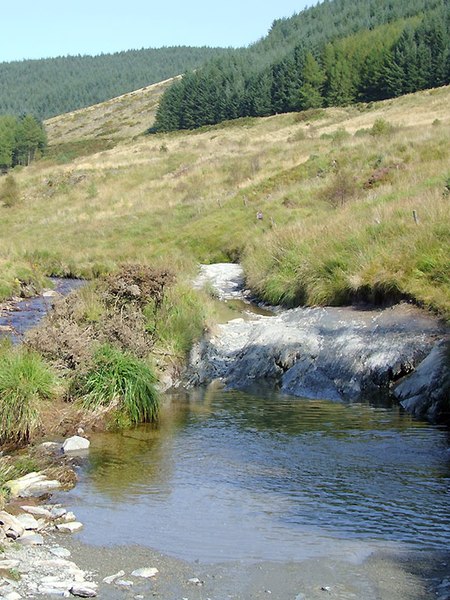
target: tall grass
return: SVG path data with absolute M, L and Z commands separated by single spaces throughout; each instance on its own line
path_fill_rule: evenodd
M 156 380 L 152 370 L 143 360 L 139 359 L 108 344 L 104 344 L 98 348 L 94 355 L 92 367 L 84 374 L 78 375 L 72 385 L 72 395 L 80 399 L 84 408 L 93 411 L 110 410 L 122 422 L 128 420 L 130 424 L 156 421 L 159 406 L 158 395 L 154 385 Z
M 36 430 L 40 423 L 40 406 L 43 401 L 51 399 L 55 392 L 55 379 L 51 371 L 38 354 L 24 349 L 9 349 L 3 346 L 0 350 L 0 444 L 13 444 L 20 445 L 29 441 L 31 436 Z
M 161 307 L 155 312 L 151 303 L 146 308 L 147 327 L 151 331 L 156 331 L 158 345 L 171 353 L 175 359 L 183 360 L 196 340 L 201 337 L 208 315 L 208 300 L 188 285 L 180 283 L 169 288 L 166 293 Z

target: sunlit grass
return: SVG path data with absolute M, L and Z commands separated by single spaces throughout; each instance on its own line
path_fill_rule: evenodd
M 0 259 L 6 266 L 0 277 L 0 296 L 13 289 L 16 265 L 58 275 L 96 276 L 125 261 L 174 263 L 183 271 L 192 271 L 196 261 L 243 260 L 250 286 L 269 302 L 339 304 L 356 298 L 409 297 L 448 316 L 449 312 L 449 288 L 444 268 L 449 259 L 448 237 L 448 197 L 444 197 L 448 178 L 450 123 L 448 108 L 450 89 L 446 87 L 380 103 L 320 111 L 319 115 L 285 115 L 226 123 L 196 131 L 144 137 L 120 143 L 112 149 L 76 159 L 66 164 L 43 162 L 15 174 L 22 196 L 19 205 L 0 210 Z M 256 220 L 256 211 L 263 211 L 263 220 Z M 420 222 L 413 221 L 413 209 Z

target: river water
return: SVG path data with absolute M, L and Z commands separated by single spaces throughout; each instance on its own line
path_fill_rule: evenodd
M 396 407 L 359 403 L 350 404 L 294 398 L 267 391 L 249 394 L 212 387 L 167 398 L 159 426 L 144 426 L 119 434 L 107 433 L 92 435 L 90 452 L 79 470 L 80 483 L 63 500 L 85 525 L 79 541 L 95 545 L 139 544 L 178 558 L 211 563 L 237 559 L 243 561 L 295 561 L 330 555 L 358 562 L 376 549 L 441 550 L 450 545 L 450 516 L 449 511 L 450 457 L 447 431 L 413 419 Z

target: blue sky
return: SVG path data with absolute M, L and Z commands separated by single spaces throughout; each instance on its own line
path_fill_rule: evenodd
M 2 32 L 0 39 L 0 61 L 20 60 L 26 58 L 42 58 L 72 54 L 97 54 L 132 49 L 178 45 L 207 46 L 245 46 L 265 35 L 274 19 L 289 16 L 302 10 L 307 4 L 307 0 L 279 0 L 272 2 L 261 0 L 224 0 L 217 2 L 202 0 L 77 0 L 73 2 L 66 0 L 20 0 L 15 2 L 4 2 L 0 12 L 0 20 Z

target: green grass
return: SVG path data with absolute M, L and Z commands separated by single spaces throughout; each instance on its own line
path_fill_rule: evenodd
M 43 401 L 51 399 L 55 392 L 55 379 L 49 368 L 37 353 L 29 351 L 23 348 L 16 349 L 2 346 L 0 350 L 0 444 L 10 444 L 19 445 L 28 442 L 40 423 L 40 406 Z
M 159 404 L 155 384 L 156 379 L 153 372 L 146 362 L 105 343 L 95 352 L 92 366 L 87 373 L 76 376 L 72 386 L 72 394 L 75 398 L 79 398 L 84 408 L 90 411 L 98 411 L 104 409 L 112 412 L 115 419 L 121 423 L 132 424 L 155 421 L 157 417 Z
M 209 300 L 186 284 L 177 284 L 169 289 L 166 293 L 161 307 L 156 314 L 151 302 L 146 308 L 147 326 L 150 331 L 156 331 L 158 347 L 169 353 L 176 359 L 183 361 L 194 343 L 201 337 L 209 314 L 208 310 L 209 306 Z

